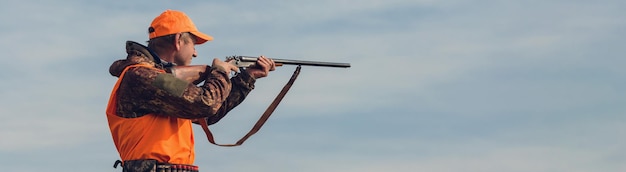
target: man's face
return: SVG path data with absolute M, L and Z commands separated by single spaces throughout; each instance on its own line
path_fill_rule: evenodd
M 180 48 L 179 50 L 175 55 L 174 63 L 175 63 L 182 66 L 190 65 L 193 58 L 197 56 L 197 53 L 195 49 L 195 36 L 191 35 L 190 36 L 185 38 L 181 37 L 178 42 L 179 46 L 180 44 Z M 188 40 L 183 40 L 186 39 Z

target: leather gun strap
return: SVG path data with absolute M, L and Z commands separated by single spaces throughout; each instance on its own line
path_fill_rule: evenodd
M 251 130 L 247 134 L 234 144 L 217 144 L 214 139 L 213 135 L 209 129 L 207 123 L 206 118 L 199 119 L 199 122 L 204 130 L 206 135 L 209 142 L 215 145 L 227 147 L 230 147 L 242 145 L 248 138 L 258 132 L 271 115 L 285 95 L 286 95 L 290 88 L 293 84 L 298 76 L 300 72 L 301 66 L 298 66 L 291 77 L 287 84 L 283 88 L 281 91 L 269 106 Z

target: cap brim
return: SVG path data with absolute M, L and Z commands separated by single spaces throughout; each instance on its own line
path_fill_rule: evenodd
M 193 31 L 189 33 L 192 33 L 195 37 L 196 35 L 197 40 L 195 44 L 202 44 L 208 41 L 214 40 L 213 39 L 213 37 L 209 35 L 196 31 Z

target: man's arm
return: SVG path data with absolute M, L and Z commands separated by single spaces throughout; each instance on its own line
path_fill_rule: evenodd
M 254 87 L 256 79 L 251 76 L 248 72 L 243 72 L 232 78 L 231 77 L 232 88 L 230 93 L 227 99 L 222 104 L 220 108 L 215 115 L 211 116 L 207 119 L 209 125 L 217 122 L 223 118 L 226 114 L 240 104 L 251 91 Z M 170 68 L 168 72 L 173 74 L 177 78 L 190 82 L 196 85 L 204 81 L 209 73 L 206 72 L 207 68 L 210 72 L 210 67 L 206 65 L 192 65 L 190 66 L 175 66 Z
M 210 69 L 208 73 L 205 77 L 205 83 L 201 86 L 197 86 L 184 80 L 177 78 L 171 74 L 161 73 L 156 69 L 139 67 L 129 70 L 123 79 L 118 92 L 118 98 L 119 102 L 118 109 L 119 114 L 124 117 L 139 117 L 151 113 L 191 119 L 207 117 L 215 115 L 231 92 L 231 82 L 228 78 L 227 72 L 217 69 Z

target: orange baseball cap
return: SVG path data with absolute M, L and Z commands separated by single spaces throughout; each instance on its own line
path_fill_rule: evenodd
M 198 31 L 196 27 L 192 21 L 187 15 L 182 12 L 168 9 L 155 18 L 152 22 L 149 28 L 149 37 L 150 39 L 162 36 L 178 33 L 189 32 L 198 38 L 195 44 L 201 44 L 213 40 L 213 37 Z

